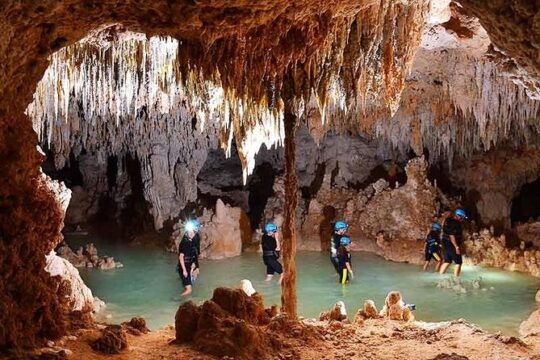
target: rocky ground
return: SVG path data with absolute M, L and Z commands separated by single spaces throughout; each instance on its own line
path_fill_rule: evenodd
M 268 354 L 268 358 L 273 359 L 416 359 L 436 360 L 451 359 L 455 360 L 478 359 L 540 359 L 540 337 L 531 337 L 523 341 L 510 337 L 487 333 L 475 326 L 460 320 L 446 323 L 431 323 L 415 322 L 411 323 L 382 319 L 366 320 L 363 326 L 333 322 L 319 322 L 312 324 L 324 334 L 322 338 L 278 352 Z M 80 331 L 76 340 L 66 340 L 64 348 L 69 349 L 70 359 L 128 359 L 132 360 L 155 359 L 227 359 L 227 357 L 217 357 L 205 354 L 194 349 L 189 345 L 174 345 L 175 333 L 173 326 L 140 336 L 128 335 L 129 347 L 124 353 L 112 356 L 95 352 L 89 344 L 99 336 L 99 330 L 86 330 Z
M 47 347 L 30 356 L 26 354 L 21 358 L 50 359 L 185 359 L 325 359 L 417 359 L 434 360 L 451 359 L 455 360 L 478 359 L 540 359 L 540 330 L 538 320 L 538 311 L 522 324 L 521 338 L 488 333 L 462 319 L 450 322 L 428 323 L 414 320 L 414 316 L 406 305 L 402 302 L 400 293 L 394 291 L 389 293 L 380 313 L 373 301 L 368 299 L 354 317 L 348 316 L 343 303 L 337 303 L 332 309 L 321 313 L 319 320 L 312 319 L 292 320 L 284 314 L 277 314 L 277 307 L 264 308 L 262 297 L 252 289 L 250 284 L 242 283 L 242 289 L 217 288 L 211 299 L 199 306 L 189 302 L 182 304 L 177 311 L 175 325 L 150 333 L 143 318 L 135 318 L 121 325 L 97 325 L 91 329 L 82 329 L 53 343 L 49 342 Z

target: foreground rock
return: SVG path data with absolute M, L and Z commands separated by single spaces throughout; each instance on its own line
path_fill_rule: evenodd
M 77 269 L 68 261 L 58 256 L 52 251 L 47 257 L 47 265 L 45 269 L 48 272 L 53 276 L 58 276 L 61 280 L 60 288 L 64 288 L 68 291 L 63 295 L 68 302 L 69 306 L 72 311 L 77 311 L 88 312 L 94 310 L 94 298 L 91 291 L 84 283 Z
M 264 308 L 262 297 L 257 292 L 250 297 L 241 289 L 216 288 L 211 300 L 204 302 L 201 306 L 197 306 L 191 302 L 187 302 L 181 305 L 177 312 L 175 321 L 176 341 L 180 343 L 192 343 L 196 349 L 220 357 L 233 357 L 239 359 L 272 359 L 283 351 L 288 351 L 300 342 L 314 341 L 320 337 L 318 329 L 280 315 L 276 317 L 274 311 Z
M 520 324 L 519 331 L 520 335 L 525 337 L 529 336 L 536 337 L 536 341 L 540 342 L 540 310 L 537 310 L 531 314 L 529 318 Z
M 537 337 L 531 337 L 519 339 L 488 333 L 479 328 L 464 321 L 457 321 L 434 323 L 396 321 L 384 318 L 365 319 L 361 325 L 333 322 L 306 321 L 302 323 L 285 322 L 293 327 L 268 325 L 268 339 L 275 339 L 276 344 L 283 342 L 284 346 L 260 357 L 235 356 L 227 355 L 229 359 L 272 359 L 317 360 L 321 359 L 336 360 L 340 359 L 379 360 L 411 359 L 418 360 L 463 360 L 467 359 L 476 360 L 510 359 L 515 360 L 537 360 L 540 353 L 540 344 Z M 129 360 L 142 360 L 159 358 L 168 359 L 198 359 L 211 360 L 226 359 L 226 357 L 210 355 L 197 349 L 192 343 L 170 345 L 170 339 L 175 337 L 176 330 L 170 327 L 141 336 L 127 335 L 130 348 Z M 96 355 L 84 340 L 87 336 L 83 334 L 80 340 L 68 342 L 65 347 L 73 352 L 72 359 L 93 359 Z M 316 329 L 319 335 L 315 337 L 306 336 L 305 329 Z M 223 341 L 224 346 L 230 346 L 229 338 L 233 336 L 234 328 Z M 271 320 L 271 324 L 283 324 L 281 316 Z M 86 331 L 95 333 L 95 329 Z M 246 344 L 247 349 L 252 345 Z
M 126 333 L 122 326 L 118 325 L 110 325 L 105 328 L 102 332 L 102 336 L 92 344 L 92 348 L 97 351 L 109 354 L 118 354 L 127 349 L 128 343 Z

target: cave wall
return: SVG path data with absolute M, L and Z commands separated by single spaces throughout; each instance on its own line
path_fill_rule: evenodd
M 467 159 L 460 159 L 448 173 L 453 183 L 469 192 L 474 192 L 478 197 L 476 206 L 482 225 L 494 225 L 500 231 L 512 227 L 510 215 L 513 198 L 518 195 L 519 191 L 524 184 L 532 182 L 540 177 L 540 151 L 537 145 L 524 146 L 518 150 L 504 149 L 495 150 L 473 156 Z

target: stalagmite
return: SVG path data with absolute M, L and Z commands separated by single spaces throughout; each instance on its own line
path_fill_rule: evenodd
M 297 128 L 297 121 L 296 116 L 292 114 L 288 103 L 286 103 L 285 112 L 285 190 L 284 215 L 283 230 L 283 250 L 284 276 L 282 284 L 282 303 L 283 311 L 293 318 L 297 318 L 296 277 L 296 266 L 295 262 L 296 248 L 296 218 L 297 196 L 298 188 L 297 184 L 295 144 L 295 136 Z

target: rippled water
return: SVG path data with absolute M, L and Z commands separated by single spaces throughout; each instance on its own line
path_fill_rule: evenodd
M 374 255 L 366 253 L 353 253 L 353 266 L 356 278 L 346 286 L 339 285 L 327 254 L 312 252 L 300 252 L 297 257 L 298 279 L 299 314 L 308 317 L 316 317 L 322 309 L 326 309 L 339 300 L 344 301 L 350 315 L 354 314 L 366 299 L 373 299 L 380 308 L 386 294 L 391 290 L 401 290 L 406 302 L 417 304 L 416 319 L 428 321 L 438 321 L 464 318 L 490 331 L 502 331 L 507 334 L 516 334 L 520 322 L 527 318 L 535 308 L 534 295 L 540 287 L 540 280 L 520 274 L 476 267 L 464 267 L 462 278 L 467 281 L 482 276 L 485 287 L 495 289 L 486 291 L 473 291 L 466 294 L 458 294 L 453 291 L 436 288 L 436 282 L 442 278 L 439 274 L 420 272 L 418 266 L 388 262 Z M 108 243 L 89 237 L 69 237 L 68 242 L 73 246 L 92 241 L 97 244 L 100 254 L 113 256 L 124 264 L 124 268 L 106 271 L 95 269 L 80 269 L 81 275 L 94 294 L 107 302 L 107 312 L 112 315 L 109 321 L 114 322 L 124 321 L 134 316 L 144 316 L 153 329 L 174 323 L 174 316 L 179 304 L 185 300 L 180 295 L 183 288 L 176 272 L 176 255 L 165 252 L 161 248 L 130 247 Z M 250 279 L 257 290 L 264 295 L 266 304 L 280 304 L 280 288 L 275 281 L 270 284 L 264 282 L 265 268 L 258 254 L 244 254 L 238 257 L 222 260 L 201 260 L 201 275 L 189 300 L 201 302 L 211 297 L 213 289 L 219 286 L 237 287 L 241 279 Z

